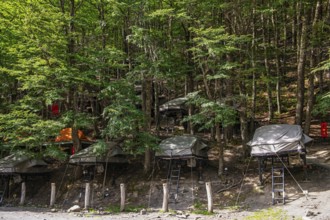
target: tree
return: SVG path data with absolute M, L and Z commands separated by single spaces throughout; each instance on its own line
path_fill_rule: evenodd
M 221 176 L 223 172 L 223 158 L 223 146 L 221 142 L 221 126 L 226 127 L 231 124 L 235 124 L 235 118 L 232 107 L 224 105 L 226 99 L 221 94 L 221 79 L 224 79 L 228 77 L 228 71 L 238 66 L 235 62 L 221 62 L 221 58 L 237 50 L 235 43 L 239 42 L 240 39 L 232 35 L 227 34 L 224 28 L 190 28 L 194 35 L 193 41 L 195 46 L 191 48 L 193 55 L 193 59 L 201 73 L 201 77 L 203 84 L 203 93 L 205 94 L 205 98 L 196 99 L 194 104 L 198 106 L 200 112 L 189 117 L 193 124 L 201 124 L 202 127 L 215 128 L 216 138 L 220 153 L 219 158 L 219 168 L 218 175 Z
M 16 152 L 22 155 L 26 155 L 32 157 L 41 157 L 50 156 L 57 159 L 65 159 L 64 152 L 60 151 L 60 149 L 49 146 L 44 147 L 44 144 L 51 141 L 57 135 L 59 130 L 62 128 L 63 124 L 52 120 L 46 120 L 42 119 L 39 115 L 30 110 L 21 109 L 18 107 L 14 109 L 14 110 L 7 114 L 0 114 L 0 139 L 4 141 L 5 149 L 8 152 Z

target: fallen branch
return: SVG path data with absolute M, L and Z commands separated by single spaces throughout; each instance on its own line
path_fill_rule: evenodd
M 243 179 L 240 180 L 240 181 L 225 188 L 221 189 L 215 192 L 218 193 L 223 192 L 235 187 L 241 184 Z

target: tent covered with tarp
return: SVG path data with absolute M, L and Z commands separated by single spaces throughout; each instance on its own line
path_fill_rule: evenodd
M 35 158 L 31 158 L 27 156 L 21 155 L 12 154 L 10 155 L 5 157 L 1 159 L 0 160 L 0 173 L 1 175 L 22 174 L 27 174 L 48 173 L 52 171 L 48 166 L 48 165 L 44 160 Z
M 83 165 L 94 165 L 102 163 L 127 163 L 128 161 L 127 156 L 126 154 L 116 142 L 97 142 L 86 148 L 70 156 L 69 162 L 70 164 Z
M 260 157 L 267 156 L 271 156 L 282 155 L 292 153 L 302 153 L 306 152 L 305 144 L 311 142 L 312 138 L 304 134 L 302 129 L 300 125 L 279 124 L 269 125 L 259 127 L 255 132 L 252 140 L 246 144 L 251 147 L 251 156 Z
M 169 101 L 161 105 L 160 104 L 159 110 L 160 112 L 175 111 L 186 111 L 186 105 L 185 105 L 188 100 L 188 98 L 186 97 L 181 97 Z
M 156 157 L 158 157 L 164 159 L 183 159 L 196 158 L 207 159 L 207 155 L 208 145 L 205 143 L 198 137 L 196 136 L 185 135 L 181 136 L 176 136 L 168 138 L 162 141 L 159 146 L 160 150 L 156 153 Z

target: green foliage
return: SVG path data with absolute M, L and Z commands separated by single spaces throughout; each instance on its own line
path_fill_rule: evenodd
M 197 200 L 196 202 L 195 200 L 193 207 L 194 205 L 194 208 L 192 212 L 192 213 L 196 214 L 207 215 L 213 215 L 213 213 L 208 212 L 208 211 L 204 204 Z
M 93 153 L 98 156 L 105 155 L 106 151 L 107 153 L 108 147 L 105 141 L 101 140 L 98 140 L 97 143 L 93 144 Z
M 61 150 L 58 146 L 54 145 L 44 145 L 41 152 L 41 156 L 44 157 L 48 157 L 62 161 L 64 161 L 68 157 L 67 153 Z
M 102 132 L 103 137 L 107 139 L 112 139 L 125 138 L 125 150 L 134 154 L 139 154 L 143 152 L 148 148 L 153 150 L 157 145 L 158 139 L 149 133 L 143 132 L 141 130 L 144 125 L 144 115 L 142 111 L 138 109 L 136 105 L 139 101 L 136 96 L 134 90 L 133 85 L 129 83 L 125 80 L 118 80 L 111 83 L 107 88 L 103 90 L 101 95 L 104 99 L 106 97 L 112 102 L 103 110 L 103 116 L 107 123 L 105 127 Z
M 135 136 L 131 139 L 125 139 L 124 144 L 124 150 L 134 155 L 139 154 L 143 154 L 147 148 L 155 151 L 159 150 L 159 145 L 160 139 L 153 135 L 147 132 L 140 131 L 135 134 Z
M 141 211 L 139 210 L 146 208 L 142 206 L 133 206 L 127 205 L 129 206 L 125 206 L 125 212 L 136 212 L 134 213 Z M 105 211 L 112 213 L 120 213 L 120 206 L 116 205 L 111 205 L 107 207 L 106 207 Z
M 107 88 L 103 90 L 101 94 L 103 98 L 107 97 L 112 102 L 103 110 L 103 116 L 106 120 L 107 124 L 103 131 L 103 137 L 112 138 L 118 138 L 126 136 L 134 135 L 139 128 L 143 125 L 144 119 L 142 111 L 138 109 L 135 105 L 138 101 L 136 96 L 134 92 L 133 86 L 128 83 L 124 80 L 117 80 L 119 81 L 112 82 Z
M 219 101 L 213 101 L 203 97 L 198 93 L 192 93 L 188 95 L 189 101 L 188 99 L 188 103 L 198 107 L 199 111 L 193 115 L 185 117 L 183 121 L 190 121 L 194 124 L 200 126 L 200 130 L 207 128 L 208 129 L 213 127 L 217 124 L 221 124 L 224 127 L 235 124 L 237 117 L 237 113 L 233 107 L 227 105 Z
M 271 208 L 269 209 L 256 212 L 252 215 L 245 218 L 247 220 L 265 220 L 263 219 L 272 220 L 277 220 L 279 219 L 284 220 L 288 220 L 292 218 L 284 211 L 280 209 Z
M 30 111 L 26 110 L 14 110 L 7 114 L 0 114 L 0 139 L 3 140 L 6 145 L 10 146 L 10 150 L 13 151 L 19 150 L 25 154 L 39 154 L 42 149 L 42 145 L 50 140 L 53 140 L 58 133 L 61 128 L 63 128 L 63 124 L 57 121 L 49 120 L 44 120 L 36 114 Z
M 325 119 L 329 113 L 330 105 L 330 92 L 326 93 L 327 94 L 317 96 L 316 103 L 313 110 L 313 114 L 315 115 L 319 115 Z
M 49 113 L 48 106 L 55 102 L 61 103 L 61 115 L 58 119 L 65 127 L 86 128 L 94 127 L 102 132 L 102 137 L 106 139 L 123 138 L 127 140 L 126 147 L 133 151 L 140 153 L 147 148 L 154 148 L 156 141 L 151 134 L 141 133 L 145 121 L 143 112 L 136 107 L 141 101 L 136 95 L 132 85 L 138 81 L 141 85 L 144 80 L 151 80 L 158 85 L 161 92 L 169 97 L 177 97 L 194 88 L 204 92 L 189 103 L 196 106 L 196 114 L 186 118 L 202 128 L 209 128 L 217 124 L 227 126 L 235 121 L 236 111 L 229 106 L 233 96 L 250 96 L 255 82 L 257 89 L 258 114 L 263 115 L 264 107 L 261 103 L 266 92 L 264 85 L 269 83 L 273 86 L 279 79 L 275 71 L 278 60 L 281 73 L 290 73 L 290 81 L 283 77 L 289 88 L 294 88 L 296 81 L 292 76 L 297 64 L 297 45 L 302 33 L 292 26 L 297 14 L 303 17 L 317 11 L 316 5 L 306 0 L 302 1 L 302 7 L 297 7 L 296 1 L 275 0 L 272 4 L 259 2 L 241 1 L 195 0 L 151 1 L 117 1 L 113 0 L 65 1 L 41 0 L 2 0 L 0 4 L 0 87 L 1 139 L 10 142 L 12 146 L 23 145 L 36 146 L 46 138 L 46 133 L 53 134 L 53 128 L 59 129 L 60 125 L 51 125 L 58 122 L 48 121 Z M 306 62 L 312 57 L 317 61 L 325 59 L 313 72 L 329 70 L 329 58 L 324 54 L 329 45 L 327 16 L 321 16 L 308 22 L 310 32 L 306 47 L 307 53 L 316 55 L 306 57 Z M 329 105 L 328 95 L 318 97 L 314 114 L 328 113 Z M 87 102 L 96 102 L 93 109 L 93 117 L 85 110 Z M 288 105 L 287 109 L 293 109 L 296 99 L 286 99 L 284 104 Z M 265 57 L 270 65 L 270 74 L 265 75 Z M 323 13 L 327 13 L 326 1 L 322 1 L 320 7 Z M 251 99 L 247 97 L 247 106 L 252 106 Z M 43 133 L 38 137 L 37 132 Z
M 82 112 L 75 112 L 71 110 L 65 112 L 61 115 L 60 120 L 66 127 L 72 127 L 81 129 L 82 128 L 90 128 L 93 123 L 94 119 L 90 114 Z

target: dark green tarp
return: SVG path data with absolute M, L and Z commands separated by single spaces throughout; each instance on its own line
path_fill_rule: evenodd
M 98 163 L 127 163 L 128 161 L 126 157 L 126 155 L 123 151 L 118 145 L 117 143 L 113 142 L 109 142 L 102 144 L 104 145 L 101 149 L 99 148 L 100 144 L 96 143 L 70 156 L 69 164 L 84 165 L 94 165 Z
M 48 168 L 48 164 L 43 160 L 42 159 L 30 158 L 26 156 L 12 154 L 10 155 L 5 157 L 1 159 L 0 160 L 0 174 L 25 174 L 44 173 L 51 172 L 51 169 Z
M 166 139 L 161 142 L 159 146 L 161 151 L 155 153 L 157 157 L 166 158 L 207 158 L 207 153 L 208 147 L 206 143 L 205 143 L 198 137 L 196 136 L 184 135 L 182 136 L 176 136 L 169 138 Z

